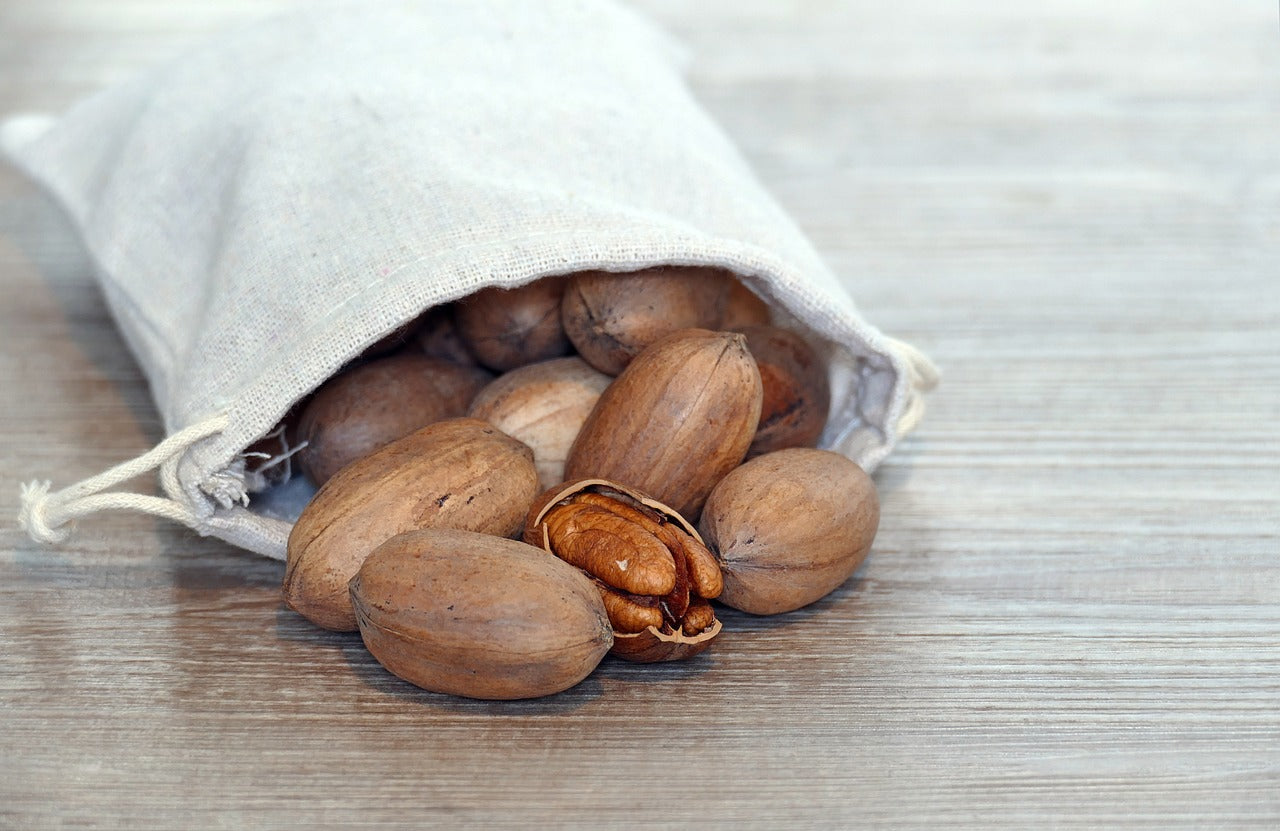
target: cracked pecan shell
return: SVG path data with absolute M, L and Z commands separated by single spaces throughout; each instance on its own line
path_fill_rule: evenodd
M 719 633 L 722 628 L 709 601 L 720 594 L 724 583 L 713 554 L 707 549 L 694 527 L 672 509 L 635 490 L 606 480 L 587 479 L 566 483 L 549 490 L 536 500 L 526 521 L 524 540 L 548 551 L 589 575 L 599 590 L 614 631 L 613 654 L 632 661 L 651 662 L 684 659 L 700 653 Z

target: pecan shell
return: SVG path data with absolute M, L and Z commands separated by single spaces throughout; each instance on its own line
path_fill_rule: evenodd
M 682 516 L 695 520 L 712 487 L 744 459 L 758 427 L 763 397 L 762 378 L 741 334 L 687 328 L 667 335 L 643 350 L 601 395 L 570 449 L 565 466 L 566 480 L 596 477 L 626 484 L 661 501 Z
M 733 281 L 729 273 L 716 268 L 687 266 L 665 266 L 624 273 L 595 271 L 572 274 L 564 293 L 561 314 L 566 335 L 584 360 L 607 375 L 616 376 L 645 348 L 671 332 L 687 328 L 715 328 L 723 320 L 727 295 Z
M 466 348 L 483 365 L 499 372 L 566 354 L 571 349 L 561 321 L 560 311 L 565 282 L 564 277 L 549 277 L 510 289 L 488 288 L 477 292 L 455 304 L 454 318 L 457 332 Z
M 318 491 L 296 521 L 288 538 L 286 566 L 282 589 L 286 605 L 319 626 L 336 631 L 354 631 L 357 627 L 346 585 L 372 550 L 395 534 L 425 528 L 453 528 L 501 536 L 515 536 L 538 489 L 531 449 L 485 422 L 476 419 L 460 418 L 437 422 L 389 444 L 343 468 Z
M 299 417 L 298 440 L 305 442 L 296 459 L 313 483 L 320 487 L 343 467 L 429 424 L 464 415 L 472 399 L 492 378 L 490 373 L 475 366 L 466 367 L 426 355 L 407 353 L 373 360 L 350 368 L 322 384 Z
M 547 695 L 569 688 L 587 676 L 606 654 L 614 638 L 595 585 L 580 571 L 525 543 L 480 533 L 447 529 L 426 529 L 394 536 L 371 553 L 348 585 L 363 642 L 378 661 L 392 673 L 427 690 L 484 699 L 517 699 Z
M 751 614 L 768 615 L 792 611 L 819 600 L 848 580 L 868 556 L 879 524 L 879 499 L 874 482 L 857 464 L 836 452 L 807 448 L 791 448 L 768 453 L 746 462 L 723 479 L 711 493 L 698 525 L 706 542 L 715 551 L 724 576 L 725 587 L 719 602 Z

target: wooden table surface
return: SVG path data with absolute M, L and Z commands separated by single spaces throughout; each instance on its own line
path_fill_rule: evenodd
M 640 5 L 693 47 L 693 87 L 848 284 L 872 323 L 929 351 L 945 374 L 924 422 L 877 473 L 884 518 L 873 554 L 854 581 L 811 608 L 773 620 L 725 613 L 727 634 L 712 652 L 681 666 L 636 666 L 608 661 L 582 686 L 549 700 L 491 704 L 422 693 L 383 672 L 352 635 L 323 634 L 280 606 L 281 565 L 147 517 L 107 514 L 83 521 L 73 542 L 54 550 L 28 541 L 14 523 L 19 482 L 42 477 L 64 485 L 146 450 L 161 434 L 141 374 L 112 325 L 83 254 L 39 191 L 9 167 L 0 170 L 0 626 L 0 827 L 855 827 L 1280 827 L 1280 41 L 1275 4 L 1151 0 L 949 3 L 944 0 L 770 2 L 647 0 Z M 7 0 L 0 7 L 0 112 L 54 110 L 272 6 L 263 2 Z

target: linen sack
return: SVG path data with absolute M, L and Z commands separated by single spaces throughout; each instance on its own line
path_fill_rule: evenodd
M 45 482 L 25 486 L 21 521 L 34 538 L 51 542 L 64 538 L 73 519 L 101 509 L 131 509 L 165 516 L 255 552 L 283 559 L 290 522 L 250 489 L 243 450 L 270 430 L 294 404 L 373 342 L 423 311 L 488 286 L 514 287 L 542 277 L 594 269 L 625 271 L 662 264 L 713 265 L 733 271 L 777 309 L 783 322 L 810 336 L 829 361 L 834 404 L 822 443 L 872 470 L 920 417 L 920 392 L 934 380 L 925 357 L 867 325 L 840 283 L 692 96 L 683 79 L 681 48 L 638 14 L 609 0 L 415 0 L 404 2 L 312 4 L 218 37 L 168 64 L 84 100 L 58 119 L 31 115 L 8 120 L 0 136 L 9 158 L 57 198 L 84 239 L 111 312 L 145 373 L 169 438 L 148 454 L 58 492 Z M 112 492 L 110 488 L 157 467 L 164 497 Z

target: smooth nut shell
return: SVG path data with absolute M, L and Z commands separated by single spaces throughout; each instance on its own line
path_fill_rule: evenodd
M 796 447 L 767 454 L 746 462 L 723 479 L 712 492 L 698 524 L 705 541 L 718 556 L 724 578 L 724 589 L 718 601 L 748 613 L 765 615 L 791 611 L 818 600 L 845 582 L 865 559 L 871 547 L 879 522 L 879 499 L 872 479 L 854 462 L 832 451 Z
M 727 272 L 712 268 L 672 266 L 647 269 L 631 273 L 583 272 L 572 276 L 565 291 L 562 312 L 565 332 L 583 358 L 593 366 L 609 375 L 617 375 L 644 348 L 673 331 L 688 328 L 718 329 L 723 317 L 726 298 L 733 279 Z
M 286 604 L 322 628 L 351 632 L 357 627 L 347 592 L 347 583 L 373 549 L 396 534 L 424 528 L 451 528 L 475 531 L 503 537 L 519 534 L 527 509 L 539 491 L 530 449 L 483 421 L 461 417 L 432 424 L 386 446 L 342 469 L 317 492 L 295 523 L 289 537 L 283 593 Z
M 726 299 L 724 313 L 718 328 L 725 330 L 739 331 L 748 326 L 765 325 L 771 323 L 771 311 L 767 303 L 739 281 L 734 280 L 729 288 Z
M 455 303 L 431 308 L 419 318 L 412 337 L 423 354 L 463 365 L 476 365 L 476 359 L 467 349 L 458 333 L 454 318 Z
M 532 449 L 541 487 L 545 489 L 563 481 L 565 460 L 576 436 L 601 394 L 612 380 L 577 357 L 550 360 L 518 368 L 502 375 L 480 391 L 472 402 L 468 414 L 487 421 L 509 435 L 525 443 Z
M 741 334 L 692 329 L 669 334 L 643 351 L 604 392 L 579 433 L 566 462 L 566 479 L 603 478 L 643 491 L 685 517 L 695 519 L 712 487 L 742 461 L 756 431 L 763 393 L 759 373 Z
M 767 325 L 746 327 L 740 330 L 747 340 L 747 345 L 760 371 L 763 387 L 763 400 L 759 426 L 748 453 L 748 458 L 790 447 L 812 447 L 816 445 L 826 424 L 831 398 L 827 368 L 811 345 L 801 335 L 786 329 Z
M 565 277 L 549 277 L 512 289 L 490 288 L 479 291 L 455 304 L 454 319 L 458 334 L 468 350 L 482 364 L 499 372 L 520 366 L 564 355 L 569 351 L 570 345 L 563 329 L 559 312 L 565 287 Z
M 518 699 L 548 695 L 573 687 L 593 671 L 613 644 L 612 631 L 597 589 L 581 571 L 525 543 L 466 531 L 432 529 L 397 535 L 381 545 L 367 558 L 349 585 L 360 633 L 368 649 L 385 668 L 404 680 L 431 691 L 482 699 Z
M 358 365 L 331 379 L 319 388 L 299 419 L 298 438 L 308 444 L 296 454 L 300 467 L 317 486 L 323 485 L 339 469 L 363 456 L 430 423 L 465 414 L 472 398 L 493 377 L 485 371 L 418 354 L 400 354 Z

